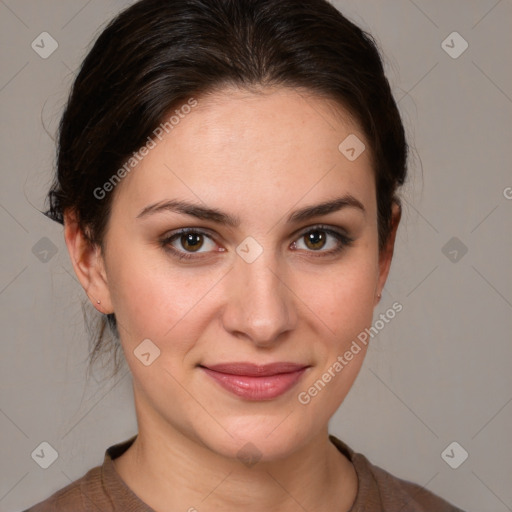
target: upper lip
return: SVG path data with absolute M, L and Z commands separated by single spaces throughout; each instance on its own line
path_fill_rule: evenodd
M 244 362 L 229 362 L 231 363 L 226 363 L 211 365 L 200 365 L 203 367 L 216 372 L 227 374 L 244 376 L 259 377 L 276 375 L 295 372 L 305 368 L 309 365 L 300 364 L 289 362 L 278 362 L 262 365 Z

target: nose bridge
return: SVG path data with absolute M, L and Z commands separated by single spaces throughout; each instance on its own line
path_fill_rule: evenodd
M 280 264 L 274 253 L 269 250 L 264 250 L 261 246 L 259 254 L 254 260 L 254 251 L 251 258 L 244 257 L 244 251 L 240 252 L 235 261 L 230 284 L 232 291 L 230 303 L 225 313 L 224 324 L 227 330 L 243 334 L 257 344 L 266 345 L 271 343 L 278 338 L 280 334 L 292 328 L 295 318 L 292 298 L 288 289 L 283 282 L 284 275 Z M 249 240 L 248 247 L 241 243 L 237 251 L 249 248 L 249 252 L 256 250 Z

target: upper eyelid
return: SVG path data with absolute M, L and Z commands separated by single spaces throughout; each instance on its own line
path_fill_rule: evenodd
M 331 226 L 324 224 L 313 224 L 313 225 L 296 230 L 291 236 L 295 238 L 303 236 L 307 233 L 316 229 L 325 231 L 334 236 L 331 231 L 335 232 L 349 239 L 350 237 L 346 230 L 340 227 Z M 164 236 L 163 239 L 166 240 L 188 233 L 195 233 L 205 235 L 210 238 L 213 242 L 217 243 L 214 236 L 211 231 L 206 228 L 187 227 L 185 228 L 181 228 L 176 231 Z

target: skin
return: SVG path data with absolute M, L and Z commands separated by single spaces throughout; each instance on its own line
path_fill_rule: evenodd
M 298 402 L 297 394 L 308 389 L 349 347 L 358 334 L 372 324 L 372 315 L 390 268 L 400 209 L 394 204 L 392 232 L 383 251 L 378 250 L 376 191 L 370 151 L 361 131 L 342 107 L 325 99 L 297 90 L 278 88 L 250 92 L 231 88 L 198 99 L 198 105 L 117 185 L 103 251 L 87 244 L 71 210 L 65 213 L 65 237 L 76 274 L 93 304 L 103 313 L 116 313 L 124 354 L 132 374 L 139 436 L 131 448 L 114 462 L 117 471 L 130 488 L 154 510 L 246 510 L 250 511 L 349 510 L 359 486 L 353 465 L 328 441 L 328 422 L 349 391 L 361 367 L 366 351 L 365 347 L 306 406 Z M 282 360 L 310 365 L 298 383 L 289 391 L 273 400 L 253 401 L 237 397 L 222 388 L 197 366 L 238 361 L 263 364 Z M 145 206 L 169 199 L 186 200 L 240 217 L 237 228 L 169 211 L 136 218 Z M 363 204 L 365 212 L 351 206 L 295 224 L 286 223 L 291 211 L 330 200 L 349 193 Z M 209 231 L 197 253 L 176 239 L 171 245 L 178 251 L 191 253 L 198 259 L 180 260 L 165 250 L 159 240 L 185 226 Z M 312 245 L 304 235 L 320 224 L 345 232 L 354 240 L 337 254 L 321 256 L 340 243 L 324 232 L 325 244 Z M 365 142 L 367 149 L 352 163 L 337 148 L 350 133 Z M 150 339 L 160 350 L 160 356 L 147 367 L 133 353 L 143 339 Z M 264 249 L 252 264 L 241 258 L 235 250 L 250 235 Z M 237 457 L 237 452 L 250 441 L 262 458 L 248 468 Z

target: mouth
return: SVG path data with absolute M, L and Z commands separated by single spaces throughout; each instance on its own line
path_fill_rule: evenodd
M 258 401 L 271 400 L 282 395 L 295 386 L 309 366 L 290 362 L 280 362 L 263 365 L 241 362 L 210 365 L 199 365 L 200 369 L 219 384 L 222 388 L 235 395 L 248 400 Z

